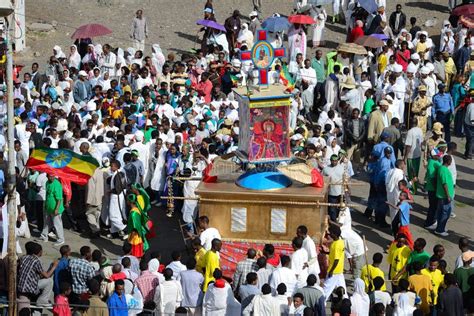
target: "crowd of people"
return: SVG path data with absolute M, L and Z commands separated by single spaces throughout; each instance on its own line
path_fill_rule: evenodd
M 459 239 L 461 253 L 454 266 L 445 263 L 443 245 L 435 245 L 432 255 L 425 250 L 426 240 L 412 236 L 409 219 L 416 199 L 427 194 L 429 205 L 424 227 L 442 237 L 449 236 L 447 221 L 457 215 L 453 212 L 457 173 L 455 161 L 457 146 L 450 136 L 466 137 L 465 159 L 472 160 L 474 129 L 474 39 L 468 28 L 443 21 L 440 43 L 434 42 L 413 16 L 408 20 L 399 3 L 387 19 L 384 1 L 379 0 L 377 12 L 367 12 L 354 1 L 334 1 L 332 23 L 344 18 L 348 43 L 354 43 L 363 36 L 371 36 L 384 43 L 377 48 L 367 48 L 367 53 L 360 55 L 344 51 L 323 52 L 318 46 L 325 46 L 325 24 L 330 22 L 324 7 L 309 4 L 304 0 L 295 1 L 294 12 L 313 17 L 313 26 L 292 24 L 287 31 L 269 32 L 267 38 L 274 48 L 287 47 L 287 57 L 275 60 L 269 70 L 269 82 L 290 94 L 290 151 L 300 161 L 305 161 L 327 177 L 329 204 L 350 199 L 338 183 L 357 174 L 368 174 L 370 189 L 365 216 L 380 229 L 390 229 L 394 241 L 387 247 L 388 279 L 380 268 L 384 254 L 376 253 L 369 265 L 364 241 L 353 228 L 349 208 L 328 207 L 328 231 L 316 244 L 303 224 L 292 241 L 293 253 L 289 256 L 277 253 L 270 243 L 262 249 L 248 249 L 246 260 L 239 262 L 233 278 L 223 275 L 220 262 L 221 234 L 209 224 L 214 220 L 199 215 L 196 199 L 170 201 L 162 197 L 179 196 L 193 198 L 200 179 L 207 177 L 214 158 L 237 151 L 239 139 L 239 104 L 232 88 L 241 87 L 257 88 L 260 74 L 251 61 L 240 60 L 240 52 L 252 49 L 261 25 L 261 1 L 254 0 L 255 11 L 249 13 L 249 23 L 244 23 L 238 9 L 224 21 L 226 32 L 204 26 L 200 49 L 186 55 L 164 54 L 159 44 L 147 45 L 148 25 L 142 10 L 137 11 L 130 34 L 135 46 L 125 50 L 85 39 L 76 41 L 65 50 L 56 45 L 44 70 L 36 62 L 14 80 L 15 157 L 18 216 L 16 236 L 31 239 L 31 233 L 40 236 L 38 242 L 28 241 L 22 250 L 18 242 L 16 251 L 21 254 L 18 264 L 19 315 L 30 315 L 29 302 L 48 307 L 54 292 L 54 315 L 146 315 L 151 313 L 203 315 L 325 315 L 330 310 L 333 315 L 461 315 L 474 312 L 474 255 L 466 238 Z M 63 149 L 96 159 L 100 165 L 84 187 L 27 167 L 28 156 L 36 148 Z M 194 255 L 188 256 L 175 251 L 168 266 L 161 264 L 161 254 L 148 245 L 155 229 L 149 212 L 166 208 L 168 217 L 177 216 L 187 225 Z M 67 226 L 92 238 L 123 239 L 123 255 L 116 262 L 88 246 L 80 247 L 80 258 L 73 258 L 64 234 L 63 219 Z M 52 240 L 61 254 L 46 272 L 41 265 L 42 248 Z M 7 289 L 7 259 L 1 260 L 0 292 L 5 297 Z M 204 7 L 204 20 L 217 21 L 211 0 Z M 353 294 L 348 294 L 344 272 L 353 276 Z M 310 33 L 315 57 L 307 46 Z M 0 170 L 0 182 L 5 182 L 5 171 Z M 295 85 L 289 86 L 286 69 Z M 1 218 L 7 218 L 5 202 Z M 5 138 L 0 134 L 0 143 L 4 149 Z

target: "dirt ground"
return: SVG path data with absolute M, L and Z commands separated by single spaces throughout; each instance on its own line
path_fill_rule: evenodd
M 199 28 L 194 21 L 202 18 L 205 0 L 83 0 L 79 1 L 69 0 L 26 0 L 26 18 L 27 26 L 35 22 L 43 22 L 56 25 L 55 30 L 47 33 L 27 32 L 26 44 L 28 48 L 24 53 L 17 54 L 16 61 L 24 63 L 29 66 L 33 60 L 43 64 L 48 60 L 54 45 L 60 45 L 67 54 L 69 45 L 73 42 L 70 38 L 76 27 L 89 23 L 100 23 L 109 27 L 114 32 L 109 36 L 100 37 L 94 40 L 102 44 L 108 43 L 115 47 L 127 48 L 133 44 L 129 38 L 130 26 L 136 10 L 143 9 L 149 24 L 149 37 L 146 42 L 145 54 L 151 54 L 151 45 L 158 42 L 165 52 L 184 53 L 195 47 Z M 412 16 L 417 17 L 420 25 L 431 19 L 437 21 L 436 25 L 425 29 L 432 35 L 439 34 L 442 21 L 448 17 L 447 1 L 438 0 L 434 1 L 423 1 L 389 0 L 387 4 L 387 15 L 394 11 L 396 4 L 401 3 L 408 20 Z M 214 6 L 218 22 L 223 24 L 224 20 L 231 15 L 234 9 L 240 9 L 243 21 L 248 21 L 247 15 L 253 10 L 252 0 L 215 0 Z M 267 17 L 276 12 L 285 15 L 291 14 L 293 0 L 262 0 L 262 18 Z M 327 23 L 326 34 L 327 47 L 332 49 L 345 40 L 345 27 L 340 24 L 331 24 Z M 332 7 L 326 6 L 327 13 L 332 15 Z M 312 51 L 308 50 L 308 56 L 313 55 Z M 308 39 L 312 38 L 310 33 Z

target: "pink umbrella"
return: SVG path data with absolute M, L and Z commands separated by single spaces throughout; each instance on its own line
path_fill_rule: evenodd
M 71 38 L 74 39 L 94 38 L 95 37 L 107 35 L 112 33 L 112 30 L 100 24 L 85 24 L 87 25 L 83 25 L 76 29 L 76 31 L 72 34 Z

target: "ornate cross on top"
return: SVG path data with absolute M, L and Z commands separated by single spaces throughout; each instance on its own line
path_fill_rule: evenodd
M 267 39 L 267 32 L 264 30 L 257 30 L 257 41 L 254 45 L 250 51 L 242 51 L 239 58 L 243 61 L 251 60 L 259 72 L 259 82 L 258 84 L 262 87 L 268 87 L 269 83 L 268 74 L 269 70 L 271 67 L 275 58 L 281 58 L 286 56 L 285 48 L 280 48 L 274 49 L 273 47 Z

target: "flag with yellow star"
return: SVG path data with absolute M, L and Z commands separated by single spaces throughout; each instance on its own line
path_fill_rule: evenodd
M 84 155 L 78 154 L 70 150 L 63 149 L 35 148 L 31 154 L 27 162 L 26 167 L 41 172 L 54 175 L 62 179 L 71 181 L 80 185 L 85 185 L 94 172 L 100 166 L 96 159 L 89 155 Z

